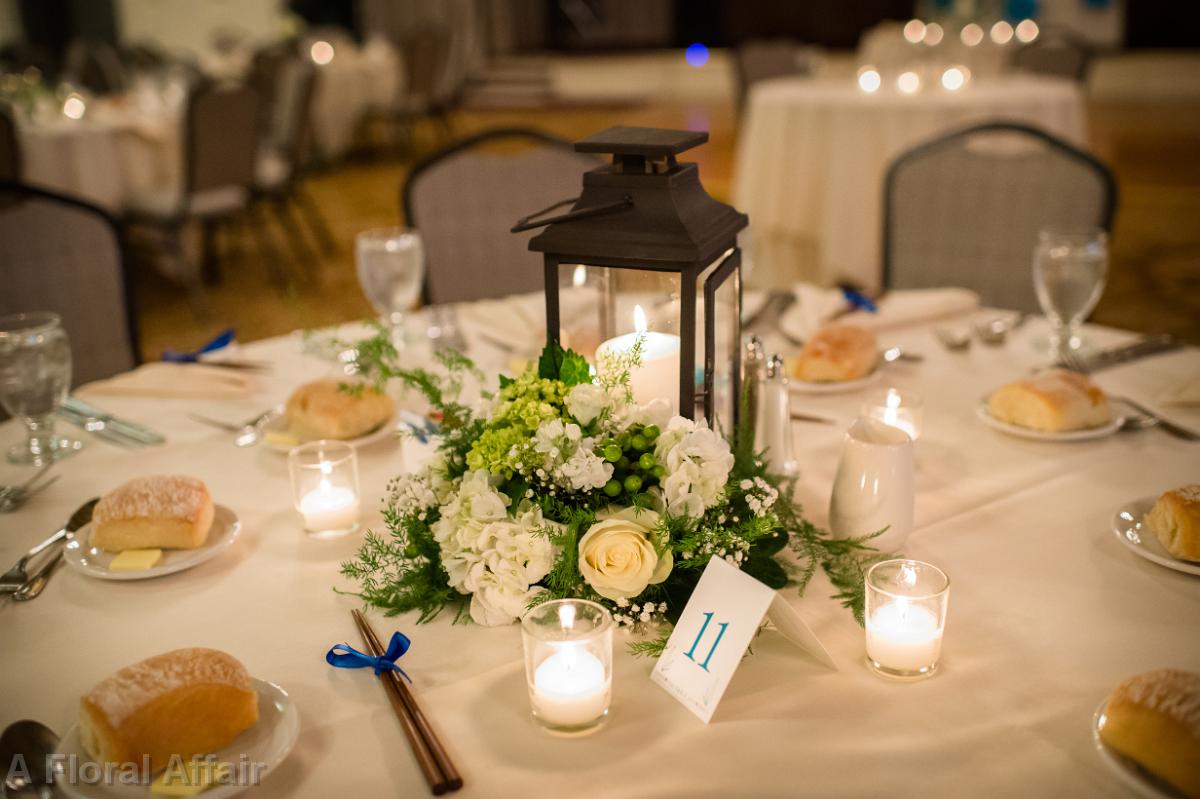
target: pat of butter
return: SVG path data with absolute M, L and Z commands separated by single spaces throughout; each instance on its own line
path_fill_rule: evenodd
M 191 797 L 205 791 L 219 781 L 226 780 L 231 771 L 230 764 L 199 760 L 181 762 L 175 767 L 170 766 L 151 784 L 150 791 L 155 794 L 174 797 Z
M 264 434 L 264 440 L 270 444 L 282 446 L 295 446 L 301 443 L 299 438 L 289 433 L 272 430 L 266 430 Z
M 111 571 L 121 571 L 125 572 L 144 571 L 149 569 L 159 562 L 162 557 L 162 549 L 156 548 L 152 549 L 138 549 L 126 550 L 117 555 L 108 566 Z

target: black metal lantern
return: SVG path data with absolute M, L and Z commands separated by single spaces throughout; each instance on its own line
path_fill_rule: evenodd
M 698 399 L 709 424 L 732 435 L 737 423 L 740 382 L 741 254 L 735 237 L 748 224 L 747 216 L 709 196 L 700 183 L 697 164 L 676 162 L 676 155 L 709 140 L 706 132 L 624 127 L 612 127 L 574 144 L 578 152 L 612 154 L 613 162 L 584 173 L 582 193 L 569 212 L 555 217 L 541 217 L 565 202 L 520 221 L 513 232 L 545 225 L 546 229 L 530 241 L 530 250 L 544 252 L 547 335 L 576 349 L 585 355 L 621 345 L 633 335 L 652 336 L 639 379 L 658 395 L 673 398 L 670 388 L 677 389 L 679 414 L 694 419 Z M 697 370 L 697 350 L 703 347 L 703 370 Z

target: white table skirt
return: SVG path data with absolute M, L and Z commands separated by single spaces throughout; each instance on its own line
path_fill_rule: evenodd
M 1031 123 L 1082 147 L 1086 139 L 1082 91 L 1072 83 L 1051 78 L 1009 77 L 978 81 L 959 93 L 932 87 L 910 97 L 887 87 L 870 96 L 859 90 L 852 79 L 783 78 L 761 83 L 751 89 L 738 142 L 733 193 L 735 206 L 749 215 L 754 281 L 760 285 L 786 285 L 799 279 L 828 285 L 841 278 L 876 287 L 880 282 L 882 184 L 889 163 L 900 153 L 939 134 L 972 123 L 1002 119 Z
M 1007 347 L 948 354 L 924 326 L 885 334 L 883 342 L 904 344 L 928 356 L 924 364 L 889 366 L 888 382 L 921 392 L 927 400 L 925 431 L 917 446 L 917 523 L 906 554 L 941 565 L 953 580 L 943 665 L 936 678 L 912 685 L 875 678 L 863 664 L 863 630 L 829 597 L 833 588 L 819 576 L 804 597 L 785 592 L 828 647 L 841 669 L 828 672 L 769 630 L 759 637 L 707 727 L 647 679 L 653 662 L 617 652 L 611 722 L 592 738 L 565 740 L 548 737 L 529 720 L 519 627 L 453 626 L 447 618 L 419 627 L 412 616 L 371 618 L 381 636 L 401 628 L 414 642 L 402 665 L 415 679 L 415 691 L 467 780 L 462 796 L 724 797 L 729 796 L 1126 796 L 1092 748 L 1091 714 L 1117 682 L 1134 673 L 1169 666 L 1200 670 L 1200 579 L 1140 560 L 1114 539 L 1108 523 L 1117 505 L 1196 479 L 1200 448 L 1153 429 L 1080 444 L 1043 444 L 1003 436 L 974 419 L 978 397 L 1040 362 L 1031 341 L 1045 329 L 1031 321 Z M 361 538 L 320 542 L 304 537 L 291 507 L 285 457 L 264 449 L 235 449 L 226 435 L 187 420 L 189 410 L 237 421 L 285 397 L 298 382 L 330 373 L 330 364 L 301 354 L 298 339 L 285 337 L 249 345 L 245 354 L 277 363 L 254 398 L 219 402 L 97 398 L 107 409 L 156 426 L 170 437 L 164 447 L 130 451 L 92 439 L 84 452 L 59 466 L 60 480 L 18 514 L 0 516 L 0 565 L 4 566 L 58 525 L 81 501 L 136 475 L 183 471 L 204 478 L 217 501 L 236 509 L 245 528 L 231 551 L 191 571 L 147 582 L 103 583 L 64 569 L 35 603 L 0 605 L 0 725 L 31 716 L 62 733 L 74 723 L 79 695 L 122 665 L 178 646 L 211 646 L 233 653 L 256 675 L 286 687 L 298 704 L 303 726 L 297 749 L 253 796 L 425 796 L 427 790 L 384 695 L 369 672 L 332 669 L 322 657 L 334 642 L 359 643 L 348 613 L 358 602 L 331 589 L 353 587 L 338 575 L 338 563 L 352 555 Z M 813 520 L 823 523 L 843 428 L 798 423 L 794 432 L 803 470 L 799 491 Z M 1200 353 L 1191 348 L 1100 373 L 1104 388 L 1147 400 L 1185 373 L 1200 369 Z M 405 468 L 402 446 L 388 442 L 359 453 L 366 508 L 378 506 L 388 478 Z M 849 419 L 857 412 L 859 394 L 797 400 L 794 408 Z M 509 357 L 480 343 L 478 352 L 489 369 Z M 1099 343 L 1123 340 L 1128 334 L 1094 328 Z M 4 445 L 20 437 L 11 421 L 0 428 Z M 0 483 L 26 472 L 2 463 Z M 1196 414 L 1178 420 L 1200 427 Z

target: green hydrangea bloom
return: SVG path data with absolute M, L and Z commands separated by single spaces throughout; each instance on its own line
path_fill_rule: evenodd
M 566 387 L 561 382 L 540 378 L 531 370 L 500 389 L 492 416 L 487 428 L 474 443 L 467 455 L 467 464 L 472 469 L 485 469 L 493 474 L 512 477 L 525 446 L 543 421 L 561 418 Z M 513 455 L 514 446 L 517 454 Z

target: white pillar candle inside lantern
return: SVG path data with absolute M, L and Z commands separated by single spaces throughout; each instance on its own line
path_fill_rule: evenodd
M 598 727 L 607 715 L 611 701 L 612 685 L 611 667 L 612 629 L 611 615 L 599 604 L 580 600 L 557 600 L 534 607 L 522 620 L 528 690 L 533 718 L 553 732 L 570 734 L 588 732 Z
M 923 400 L 919 395 L 893 388 L 869 395 L 863 404 L 860 415 L 877 420 L 904 431 L 914 442 L 920 437 L 923 425 Z
M 607 358 L 614 358 L 630 354 L 641 340 L 640 364 L 630 368 L 630 386 L 637 404 L 645 404 L 654 399 L 665 399 L 669 401 L 673 413 L 678 411 L 681 339 L 678 335 L 649 331 L 645 312 L 641 305 L 636 305 L 633 312 L 634 332 L 618 336 L 603 342 L 597 350 L 596 357 L 599 366 Z
M 932 565 L 912 560 L 889 560 L 875 565 L 868 572 L 866 579 L 866 649 L 868 662 L 875 671 L 886 676 L 902 678 L 922 678 L 935 672 L 940 657 L 948 598 L 949 581 L 945 574 Z
M 317 441 L 294 448 L 289 454 L 289 469 L 292 481 L 295 508 L 301 516 L 306 530 L 315 537 L 329 538 L 345 535 L 357 529 L 361 510 L 360 505 L 356 456 L 354 448 L 344 442 L 328 441 Z

